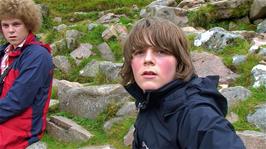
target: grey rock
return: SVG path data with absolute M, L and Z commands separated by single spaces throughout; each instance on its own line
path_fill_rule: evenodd
M 250 113 L 247 117 L 247 120 L 248 122 L 253 124 L 257 126 L 259 128 L 265 133 L 266 131 L 266 105 L 264 105 L 260 106 L 260 107 L 256 109 L 255 113 L 251 114 Z
M 61 31 L 67 28 L 67 25 L 63 24 L 59 25 L 52 28 L 57 31 Z
M 87 43 L 85 44 L 80 44 L 78 48 L 71 52 L 70 55 L 75 61 L 78 65 L 83 59 L 90 57 L 93 54 L 91 50 L 94 47 L 91 44 Z
M 84 142 L 89 140 L 93 135 L 85 129 L 71 120 L 67 118 L 60 116 L 52 116 L 50 120 L 48 121 L 47 126 L 47 130 L 49 134 L 61 141 L 68 142 Z
M 262 55 L 260 56 L 266 57 L 266 48 L 260 48 L 258 55 Z
M 146 13 L 148 13 L 144 15 L 146 16 L 153 16 L 166 19 L 173 22 L 175 24 L 181 27 L 187 26 L 188 25 L 187 10 L 180 8 L 174 7 L 162 6 L 157 5 L 149 7 L 146 9 Z
M 115 59 L 115 58 L 110 47 L 109 46 L 106 42 L 104 42 L 100 44 L 97 46 L 97 48 L 100 52 L 103 59 L 109 61 L 114 61 Z
M 243 39 L 243 37 L 237 34 L 235 34 L 231 32 L 229 32 L 224 29 L 219 27 L 215 27 L 203 33 L 196 37 L 195 42 L 194 40 L 194 45 L 198 47 L 201 46 L 205 47 L 211 50 L 215 50 L 216 51 L 221 50 L 225 47 L 229 45 L 232 45 L 236 39 L 240 38 Z
M 257 88 L 258 87 L 262 86 L 262 85 L 266 86 L 266 65 L 262 64 L 257 64 L 259 65 L 254 66 L 251 71 L 252 76 L 253 75 L 255 82 L 253 83 L 253 87 Z
M 25 149 L 47 149 L 48 148 L 46 143 L 39 141 L 37 142 L 32 144 Z
M 251 96 L 251 92 L 247 89 L 241 86 L 234 86 L 236 87 L 232 87 L 221 89 L 221 94 L 227 98 L 229 108 L 233 105 L 241 101 L 243 101 L 247 99 L 247 98 Z
M 103 127 L 105 131 L 107 131 L 111 129 L 114 124 L 120 123 L 124 120 L 123 119 L 122 117 L 117 117 L 113 118 L 105 122 Z
M 136 105 L 135 107 L 135 102 L 126 102 L 118 111 L 116 114 L 116 116 L 122 116 L 135 115 L 137 114 Z
M 265 20 L 257 25 L 257 29 L 256 32 L 261 33 L 266 33 L 266 18 Z
M 261 18 L 265 18 L 266 16 L 266 1 L 264 0 L 253 0 L 253 2 L 250 9 L 250 15 L 249 15 L 252 20 L 258 19 Z
M 100 146 L 90 146 L 79 148 L 80 149 L 116 149 L 110 145 L 102 145 Z
M 56 17 L 52 20 L 57 23 L 61 23 L 62 22 L 62 18 L 60 17 Z
M 74 115 L 86 118 L 94 119 L 102 112 L 106 109 L 109 104 L 120 104 L 129 100 L 129 95 L 121 85 L 117 84 L 107 84 L 105 85 L 88 86 L 80 87 L 73 87 L 69 89 L 65 88 L 62 93 L 59 94 L 60 104 L 60 110 L 74 114 Z
M 236 66 L 240 64 L 245 62 L 247 60 L 247 56 L 245 55 L 237 55 L 233 56 L 232 60 L 233 58 L 233 62 L 231 63 L 234 63 L 232 64 Z
M 133 137 L 135 129 L 133 125 L 132 125 L 129 130 L 128 132 L 124 137 L 124 144 L 127 146 L 131 146 L 134 139 L 134 135 Z
M 96 27 L 98 26 L 98 25 L 94 23 L 90 23 L 89 25 L 88 23 L 88 30 L 91 31 Z
M 242 132 L 237 132 L 237 135 L 241 138 L 245 145 L 246 149 L 265 149 L 266 143 L 266 134 L 260 132 L 247 130 Z
M 56 67 L 57 68 L 66 73 L 67 73 L 71 70 L 71 66 L 66 56 L 56 56 L 53 58 L 53 62 Z
M 194 52 L 192 52 L 191 57 L 192 57 L 192 61 L 195 68 L 196 72 L 199 76 L 204 77 L 210 75 L 219 75 L 220 77 L 220 78 L 219 82 L 223 84 L 227 84 L 234 80 L 235 80 L 238 75 L 234 73 L 224 65 L 220 57 L 216 56 L 216 55 L 205 52 L 198 53 Z

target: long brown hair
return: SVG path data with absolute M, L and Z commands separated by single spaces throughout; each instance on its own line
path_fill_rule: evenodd
M 161 18 L 153 17 L 148 17 L 150 18 L 145 18 L 138 21 L 132 29 L 124 43 L 123 49 L 124 51 L 124 62 L 120 74 L 122 78 L 122 85 L 127 85 L 127 84 L 135 82 L 131 66 L 132 55 L 135 50 L 144 49 L 148 47 L 154 47 L 160 49 L 166 50 L 167 53 L 174 55 L 177 61 L 176 78 L 184 80 L 189 80 L 194 73 L 195 73 L 188 48 L 188 44 L 185 36 L 183 32 L 180 28 L 170 21 Z

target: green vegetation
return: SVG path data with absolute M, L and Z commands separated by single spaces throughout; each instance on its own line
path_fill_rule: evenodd
M 240 131 L 247 130 L 259 130 L 255 126 L 249 123 L 248 123 L 246 118 L 248 115 L 249 114 L 254 112 L 256 106 L 258 105 L 266 102 L 265 95 L 266 97 L 266 88 L 264 87 L 262 87 L 257 89 L 251 88 L 250 89 L 252 93 L 252 96 L 248 99 L 239 103 L 238 105 L 232 108 L 232 112 L 233 111 L 239 116 L 239 120 L 233 124 L 236 129 Z
M 192 11 L 188 13 L 188 15 L 189 23 L 193 26 L 200 26 L 206 28 L 210 27 L 209 26 L 209 24 L 215 23 L 215 17 L 216 19 L 215 14 L 216 14 L 215 11 L 216 11 L 213 5 L 208 4 L 205 6 L 200 8 L 196 11 Z M 203 20 L 205 21 L 202 21 Z
M 223 27 L 223 28 L 228 30 L 229 28 L 229 26 L 230 20 L 222 19 L 217 19 L 220 18 L 222 11 L 220 12 L 218 11 L 217 13 L 217 9 L 216 6 L 209 3 L 205 6 L 203 6 L 198 9 L 199 10 L 194 11 L 190 11 L 188 14 L 189 23 L 193 26 L 199 26 L 208 29 L 215 27 Z M 236 8 L 227 9 L 227 13 L 232 15 L 235 18 L 241 18 L 245 16 L 248 16 L 251 3 L 251 1 L 246 1 L 245 3 Z M 235 30 L 241 30 L 250 29 L 255 30 L 254 26 L 249 23 L 242 23 L 238 24 L 238 22 Z

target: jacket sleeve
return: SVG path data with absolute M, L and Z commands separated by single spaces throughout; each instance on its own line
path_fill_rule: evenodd
M 20 114 L 24 110 L 33 104 L 34 100 L 37 95 L 38 91 L 43 87 L 45 82 L 50 74 L 52 67 L 52 62 L 51 57 L 47 50 L 42 47 L 38 46 L 39 49 L 25 49 L 25 50 L 19 58 L 18 62 L 19 74 L 6 96 L 2 99 L 0 99 L 0 123 L 4 122 L 16 115 Z M 36 48 L 36 45 L 32 45 L 35 47 Z
M 180 130 L 181 134 L 178 134 L 182 148 L 193 149 L 207 149 L 205 148 L 214 149 L 246 149 L 242 141 L 239 136 L 237 136 L 232 125 L 224 117 L 220 115 L 216 112 L 211 107 L 205 106 L 200 106 L 193 109 L 189 110 L 186 115 L 182 125 L 182 129 Z

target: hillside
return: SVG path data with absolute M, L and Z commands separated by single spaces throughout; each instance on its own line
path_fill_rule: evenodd
M 49 111 L 49 118 L 53 119 L 53 116 L 62 116 L 75 122 L 94 135 L 91 139 L 83 141 L 66 141 L 51 133 L 46 133 L 41 141 L 46 143 L 49 149 L 72 149 L 95 145 L 109 145 L 117 149 L 129 149 L 130 145 L 124 142 L 124 138 L 132 126 L 136 117 L 136 112 L 132 114 L 134 103 L 133 98 L 123 99 L 127 96 L 118 85 L 120 79 L 118 73 L 122 63 L 122 43 L 135 21 L 149 15 L 167 18 L 183 28 L 189 42 L 195 68 L 199 76 L 214 75 L 221 75 L 219 88 L 222 94 L 228 98 L 229 108 L 228 120 L 232 122 L 236 130 L 245 138 L 248 134 L 243 133 L 244 130 L 256 131 L 265 135 L 265 117 L 261 116 L 258 106 L 265 107 L 266 99 L 266 33 L 266 13 L 250 12 L 256 0 L 225 0 L 221 1 L 217 0 L 196 0 L 192 1 L 186 0 L 166 0 L 162 1 L 142 0 L 34 0 L 41 5 L 43 12 L 43 26 L 38 36 L 43 41 L 52 45 L 53 49 L 53 59 L 56 67 L 55 71 L 52 98 L 60 103 L 51 107 Z M 130 105 L 125 109 L 132 110 L 125 112 L 122 116 L 117 114 L 124 107 L 126 102 Z M 104 100 L 100 103 L 96 103 L 95 107 L 87 107 L 98 98 Z M 94 101 L 85 102 L 86 98 L 93 98 Z M 87 105 L 85 109 L 81 105 Z M 247 138 L 246 143 L 250 143 Z M 251 146 L 257 143 L 253 142 Z

